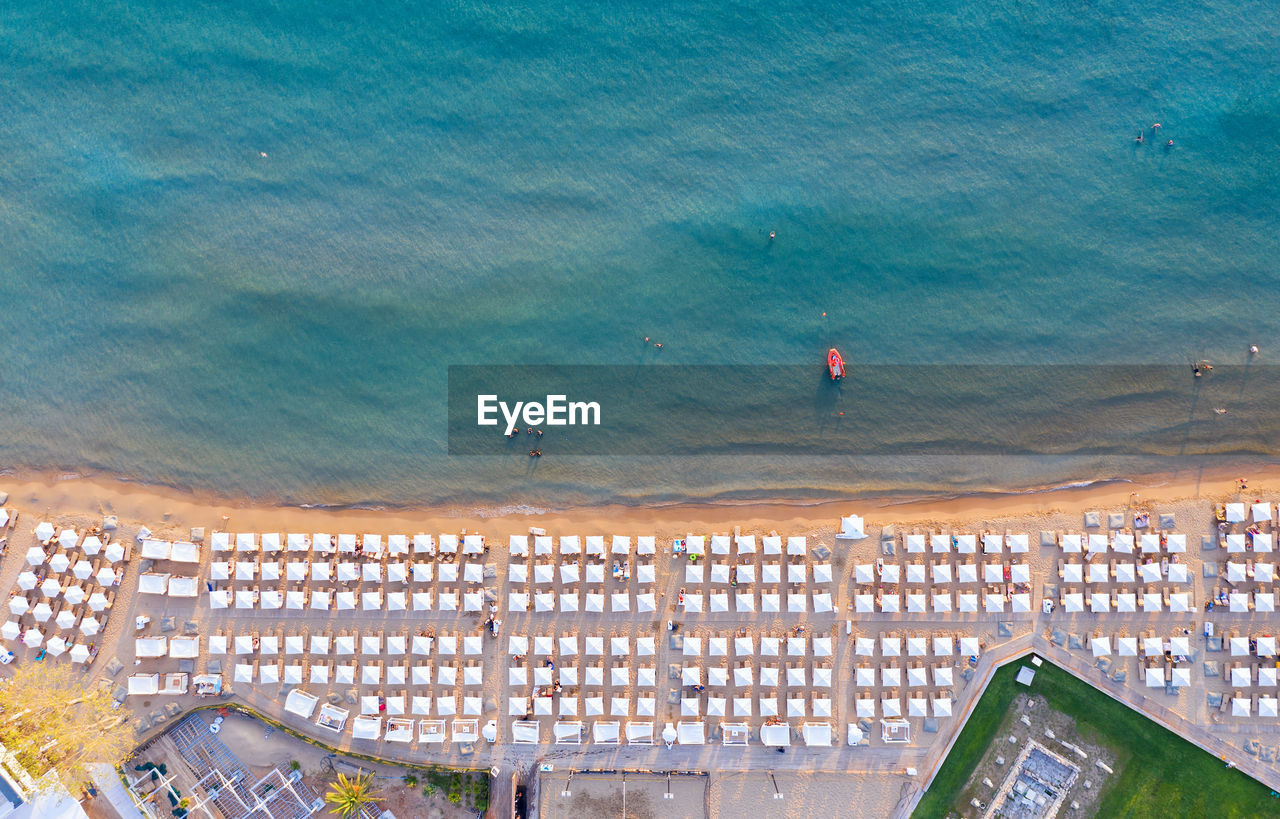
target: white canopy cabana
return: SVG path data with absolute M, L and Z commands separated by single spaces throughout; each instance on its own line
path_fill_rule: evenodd
M 861 539 L 866 537 L 865 530 L 864 521 L 862 517 L 855 514 L 841 517 L 841 530 L 836 536 L 841 539 Z
M 168 653 L 168 639 L 163 636 L 158 637 L 144 637 L 135 639 L 135 658 L 157 658 L 166 656 Z
M 790 727 L 784 722 L 779 724 L 766 724 L 761 726 L 760 733 L 760 739 L 762 744 L 768 747 L 783 747 L 790 746 Z
M 154 539 L 147 539 L 142 542 L 141 551 L 141 556 L 144 559 L 155 560 L 168 560 L 171 554 L 172 546 L 171 542 Z
M 160 689 L 158 672 L 150 674 L 138 674 L 130 675 L 127 679 L 127 695 L 131 696 L 140 695 L 153 695 L 158 694 Z
M 144 573 L 139 576 L 138 591 L 141 594 L 164 594 L 167 592 L 170 575 L 166 573 Z
M 166 590 L 167 596 L 171 597 L 192 598 L 197 597 L 199 593 L 199 583 L 197 577 L 188 577 L 179 576 L 169 578 Z

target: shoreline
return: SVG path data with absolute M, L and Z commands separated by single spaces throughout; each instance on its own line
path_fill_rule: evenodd
M 345 525 L 375 531 L 457 530 L 460 521 L 494 536 L 526 531 L 531 525 L 553 531 L 682 533 L 688 530 L 730 528 L 803 531 L 835 527 L 841 515 L 856 513 L 866 518 L 869 535 L 882 524 L 946 525 L 1048 512 L 1083 512 L 1091 508 L 1148 506 L 1188 499 L 1220 500 L 1240 494 L 1235 481 L 1242 475 L 1249 479 L 1248 495 L 1280 492 L 1280 466 L 1251 465 L 1179 471 L 1128 478 L 1116 477 L 1025 489 L 926 494 L 910 491 L 827 499 L 805 499 L 782 496 L 756 500 L 679 500 L 631 504 L 570 505 L 558 508 L 519 504 L 491 507 L 471 505 L 304 505 L 135 482 L 106 475 L 87 476 L 68 472 L 0 475 L 0 490 L 9 492 L 8 508 L 36 517 L 55 518 L 80 515 L 116 514 L 122 521 L 142 522 L 154 530 L 189 527 L 318 530 Z

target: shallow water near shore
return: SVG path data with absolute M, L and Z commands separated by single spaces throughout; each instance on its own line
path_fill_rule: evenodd
M 1080 9 L 1045 3 L 683 6 L 679 8 L 456 4 L 432 11 L 385 11 L 352 4 L 190 7 L 139 3 L 85 3 L 0 11 L 8 69 L 0 79 L 0 293 L 7 339 L 0 380 L 0 461 L 5 467 L 110 473 L 134 480 L 311 503 L 603 503 L 1037 487 L 1234 458 L 1269 460 L 1278 422 L 1248 386 L 1187 408 L 1196 449 L 1110 448 L 1116 430 L 1059 410 L 1060 396 L 965 394 L 942 382 L 901 398 L 989 407 L 989 425 L 1068 424 L 1080 445 L 1057 457 L 821 456 L 797 432 L 794 453 L 753 454 L 736 445 L 680 457 L 611 455 L 527 457 L 523 450 L 480 458 L 447 455 L 446 367 L 459 364 L 814 364 L 836 345 L 852 366 L 917 363 L 1186 365 L 1198 358 L 1244 366 L 1249 343 L 1279 357 L 1275 214 L 1280 203 L 1280 96 L 1271 51 L 1280 23 L 1266 4 L 1107 4 Z M 1132 401 L 1132 384 L 1120 379 L 1088 385 L 1087 406 Z

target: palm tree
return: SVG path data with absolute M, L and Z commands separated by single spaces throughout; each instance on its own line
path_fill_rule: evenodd
M 355 819 L 363 809 L 381 799 L 373 794 L 373 778 L 371 774 L 362 774 L 352 777 L 339 773 L 337 782 L 331 784 L 329 792 L 325 796 L 326 802 L 332 805 L 330 812 L 346 819 Z

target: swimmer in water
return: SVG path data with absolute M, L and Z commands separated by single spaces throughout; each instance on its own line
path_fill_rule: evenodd
M 1144 141 L 1144 137 L 1142 133 L 1141 133 L 1133 140 L 1137 143 L 1143 143 Z
M 769 238 L 772 242 L 776 237 L 776 231 L 770 231 L 769 236 Z
M 1251 345 L 1249 348 L 1249 353 L 1252 355 L 1257 355 L 1260 349 L 1255 345 Z

